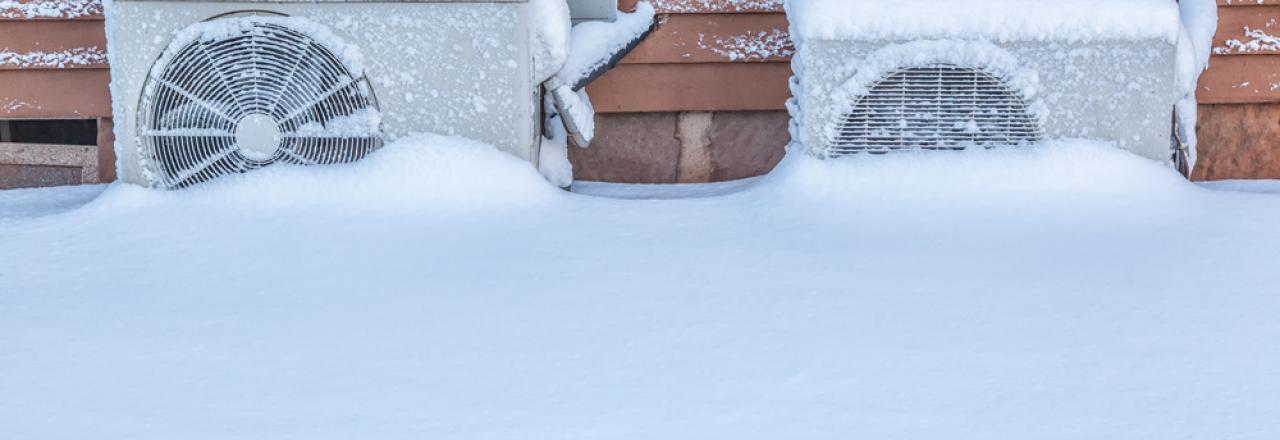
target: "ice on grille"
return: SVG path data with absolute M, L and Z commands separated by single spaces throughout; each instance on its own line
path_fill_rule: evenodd
M 1042 140 L 1042 129 L 1021 96 L 1000 79 L 979 70 L 947 64 L 937 64 L 900 70 L 880 80 L 861 97 L 840 123 L 827 155 L 835 156 L 859 152 L 878 152 L 906 149 L 961 149 L 974 146 L 1026 145 Z
M 193 26 L 175 40 L 151 72 L 140 111 L 140 153 L 152 184 L 167 188 L 184 187 L 222 175 L 252 170 L 277 162 L 307 165 L 349 162 L 361 158 L 381 145 L 381 117 L 371 90 L 361 72 L 359 51 L 342 43 L 318 25 L 304 19 L 276 17 L 243 17 L 223 19 Z

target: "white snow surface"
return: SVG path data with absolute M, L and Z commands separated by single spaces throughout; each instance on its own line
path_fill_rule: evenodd
M 533 52 L 535 82 L 540 83 L 550 78 L 562 69 L 568 60 L 572 22 L 570 10 L 566 0 L 530 0 L 531 20 L 533 31 L 533 39 L 531 43 Z
M 1179 34 L 1178 4 L 1171 0 L 900 0 L 889 3 L 877 0 L 791 0 L 785 4 L 793 26 L 791 32 L 796 38 L 825 39 L 857 38 L 862 39 L 983 38 L 998 41 L 1061 41 L 1134 40 L 1163 39 L 1171 43 L 1176 42 Z
M 608 64 L 614 55 L 619 53 L 652 27 L 656 14 L 654 7 L 647 1 L 638 2 L 635 12 L 618 14 L 618 18 L 613 22 L 584 22 L 573 26 L 568 59 L 563 69 L 558 75 L 564 85 L 573 85 L 585 78 L 596 70 Z
M 554 105 L 552 96 L 546 96 L 544 100 L 544 109 L 547 119 L 544 123 L 545 131 L 542 137 L 539 152 L 538 168 L 541 174 L 553 185 L 560 188 L 568 188 L 574 181 L 572 162 L 570 162 L 568 148 L 570 135 L 564 124 L 564 116 L 558 113 Z
M 54 215 L 84 188 L 0 192 L 0 421 L 0 439 L 327 439 L 331 438 L 590 439 L 1273 439 L 1280 436 L 1280 279 L 1274 275 L 1280 244 L 1280 195 L 1214 192 L 1187 183 L 1165 166 L 1101 145 L 1066 141 L 1029 149 L 865 156 L 824 162 L 793 153 L 772 175 L 722 197 L 687 200 L 631 201 L 576 195 L 553 188 L 526 162 L 471 141 L 422 135 L 390 144 L 360 163 L 328 167 L 274 167 L 170 193 L 116 183 L 84 207 Z M 59 209 L 36 210 L 30 204 L 46 198 Z
M 381 112 L 372 108 L 362 108 L 355 111 L 348 115 L 336 117 L 324 123 L 312 121 L 297 127 L 289 136 L 318 138 L 323 137 L 346 138 L 376 137 L 381 132 L 382 118 Z
M 1200 77 L 1207 70 L 1213 50 L 1213 43 L 1218 27 L 1218 6 L 1216 0 L 1182 0 L 1178 3 L 1180 10 L 1182 29 L 1178 50 L 1178 78 L 1183 90 L 1184 97 L 1178 101 L 1175 107 L 1175 113 L 1179 123 L 1178 130 L 1182 140 L 1189 148 L 1189 169 L 1194 169 L 1198 154 L 1198 135 L 1196 128 L 1198 113 L 1197 89 Z
M 34 51 L 18 52 L 6 50 L 0 50 L 0 66 L 16 67 L 25 69 L 34 68 L 66 68 L 72 66 L 83 66 L 107 63 L 107 53 L 102 49 L 95 46 L 65 49 L 57 51 Z

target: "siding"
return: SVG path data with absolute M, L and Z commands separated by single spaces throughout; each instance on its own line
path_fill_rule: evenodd
M 1219 0 L 1220 8 L 1219 32 L 1215 39 L 1215 47 L 1209 70 L 1203 76 L 1197 93 L 1202 105 L 1198 126 L 1200 159 L 1194 178 L 1204 180 L 1265 178 L 1280 179 L 1280 43 L 1268 37 L 1280 37 L 1280 0 Z
M 787 33 L 788 24 L 780 0 L 655 0 L 653 4 L 659 15 L 656 31 L 614 69 L 588 87 L 597 111 L 604 113 L 709 111 L 783 110 L 789 94 L 790 55 L 794 52 Z
M 17 119 L 110 117 L 109 75 L 101 4 L 99 0 L 61 0 L 64 7 L 59 11 L 32 11 L 13 7 L 0 9 L 0 118 Z
M 101 0 L 60 0 L 53 9 L 47 1 L 37 8 L 35 0 L 18 0 L 0 8 L 0 119 L 28 120 L 35 119 L 95 119 L 99 122 L 97 146 L 47 145 L 0 143 L 0 188 L 113 181 L 115 177 L 108 67 Z

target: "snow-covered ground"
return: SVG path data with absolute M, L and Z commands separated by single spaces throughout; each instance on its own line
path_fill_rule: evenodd
M 1185 183 L 1170 169 L 1106 147 L 1061 142 L 1035 149 L 877 156 L 835 161 L 790 158 L 775 174 L 718 197 L 675 200 L 621 200 L 566 193 L 550 187 L 528 164 L 469 141 L 424 137 L 391 145 L 358 165 L 307 169 L 278 167 L 170 193 L 114 184 L 83 206 L 101 187 L 0 192 L 0 439 L 851 439 L 1276 439 L 1280 431 L 1280 195 L 1211 190 Z

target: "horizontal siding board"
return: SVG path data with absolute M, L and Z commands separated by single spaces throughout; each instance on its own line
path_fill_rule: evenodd
M 1256 35 L 1247 35 L 1248 30 L 1260 32 L 1266 36 L 1280 38 L 1280 5 L 1272 6 L 1238 7 L 1221 8 L 1218 31 L 1214 43 L 1214 53 L 1221 55 L 1280 54 L 1280 43 L 1268 43 Z M 1259 42 L 1257 50 L 1241 50 L 1240 43 Z
M 109 71 L 100 69 L 69 69 L 65 70 L 20 70 L 0 71 L 0 118 L 20 119 L 63 118 L 90 118 L 111 117 L 111 110 L 109 88 Z
M 1221 56 L 1212 58 L 1210 69 L 1202 76 L 1198 92 L 1200 102 L 1207 104 L 1255 103 L 1280 102 L 1280 55 L 1259 55 L 1257 56 Z
M 723 63 L 739 61 L 748 62 L 789 62 L 794 49 L 789 37 L 787 17 L 783 14 L 687 14 L 670 16 L 663 20 L 651 35 L 621 62 L 631 64 L 662 63 Z
M 16 0 L 16 2 L 4 1 L 6 5 L 16 3 L 16 6 L 0 7 L 0 21 L 27 20 L 36 20 L 40 21 L 53 20 L 76 20 L 99 21 L 103 20 L 103 5 L 101 0 Z
M 1268 5 L 1280 5 L 1280 0 L 1217 0 L 1218 4 L 1222 6 L 1235 7 L 1263 6 Z
M 650 0 L 659 14 L 723 13 L 783 13 L 783 0 Z
M 106 57 L 106 39 L 102 22 L 82 21 L 52 21 L 48 22 L 26 21 L 0 21 L 0 70 L 67 68 L 108 68 Z
M 792 74 L 789 63 L 710 63 L 706 64 L 642 64 L 620 65 L 587 87 L 596 111 L 602 113 L 703 111 L 783 110 L 789 96 L 788 81 Z

